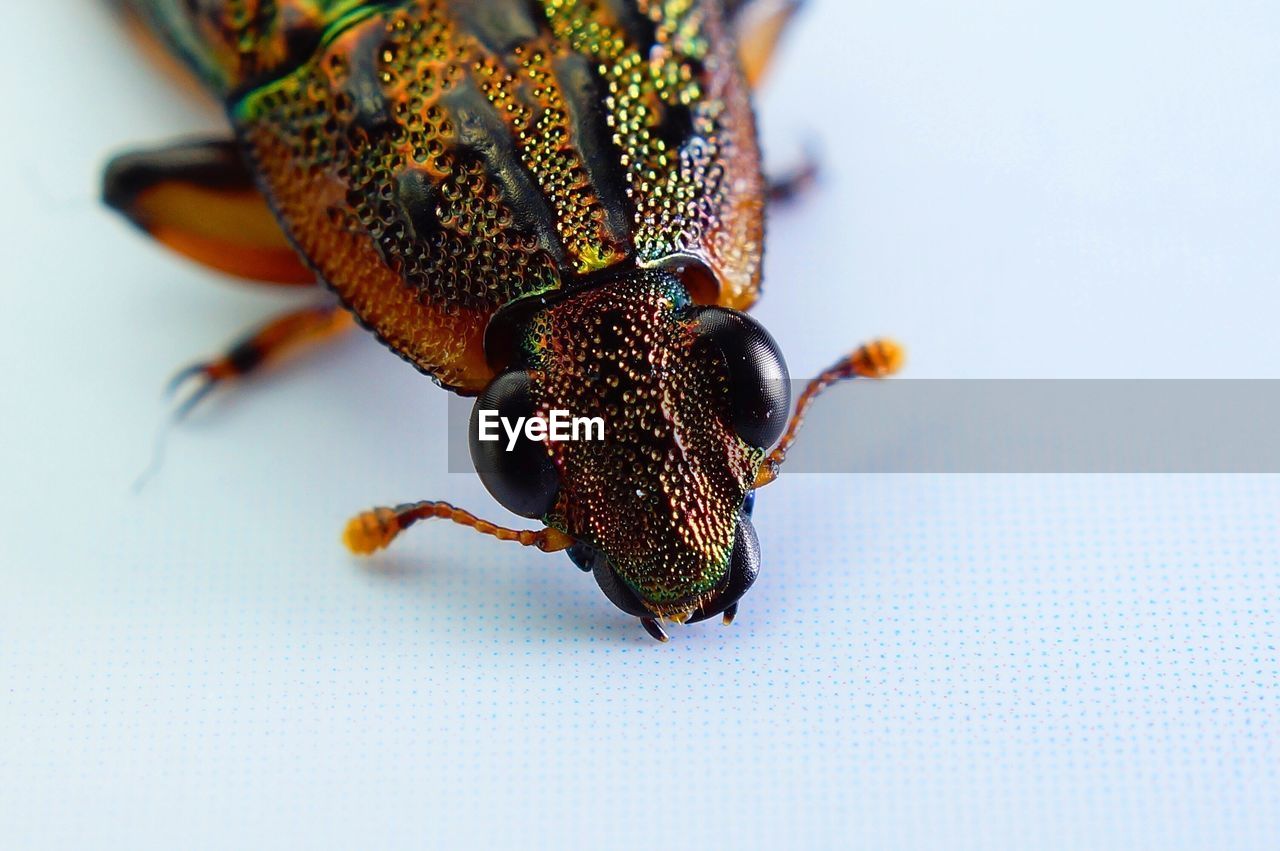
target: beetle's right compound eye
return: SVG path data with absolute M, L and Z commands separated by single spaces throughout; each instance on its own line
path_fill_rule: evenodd
M 512 371 L 495 378 L 476 401 L 470 421 L 469 438 L 470 453 L 477 473 L 490 494 L 507 509 L 523 517 L 541 519 L 554 508 L 560 485 L 558 473 L 546 444 L 529 438 L 521 427 L 513 445 L 507 426 L 514 428 L 539 414 L 533 403 L 529 373 L 522 371 Z
M 788 372 L 779 347 L 768 332 L 756 321 L 737 311 L 719 307 L 706 307 L 698 312 L 698 337 L 712 344 L 723 354 L 728 371 L 730 404 L 735 431 L 747 444 L 766 450 L 782 435 L 790 409 L 790 385 Z

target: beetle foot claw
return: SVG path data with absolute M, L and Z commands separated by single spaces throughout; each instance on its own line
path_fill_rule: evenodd
M 641 624 L 649 635 L 658 641 L 665 643 L 669 641 L 669 637 L 657 620 L 649 618 L 642 618 Z
M 193 389 L 174 407 L 173 416 L 174 421 L 181 421 L 205 398 L 214 390 L 220 380 L 215 373 L 210 362 L 200 362 L 183 369 L 173 377 L 166 388 L 165 395 L 167 399 L 174 399 L 184 387 L 190 385 Z
M 724 626 L 730 626 L 734 621 L 738 611 L 738 604 L 734 603 L 725 610 L 722 617 L 722 622 Z

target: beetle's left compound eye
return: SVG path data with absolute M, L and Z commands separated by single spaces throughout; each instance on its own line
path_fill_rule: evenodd
M 507 509 L 523 517 L 540 520 L 554 507 L 560 486 L 558 472 L 545 444 L 531 439 L 521 428 L 512 447 L 507 427 L 515 428 L 539 413 L 533 403 L 529 373 L 522 371 L 512 371 L 495 378 L 476 401 L 470 421 L 469 438 L 470 453 L 477 473 L 490 494 Z
M 787 368 L 778 345 L 763 327 L 745 314 L 722 307 L 708 307 L 699 311 L 698 337 L 715 345 L 724 356 L 728 372 L 734 430 L 748 444 L 764 450 L 771 446 L 782 436 L 790 409 L 790 383 Z

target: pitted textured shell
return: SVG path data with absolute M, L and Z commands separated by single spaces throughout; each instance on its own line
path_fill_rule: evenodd
M 750 305 L 758 292 L 762 233 L 762 193 L 754 123 L 746 90 L 716 1 L 710 0 L 452 0 L 374 3 L 345 0 L 142 0 L 142 10 L 161 23 L 176 48 L 223 96 L 260 183 L 294 243 L 325 282 L 390 347 L 443 384 L 462 392 L 477 393 L 494 374 L 484 351 L 484 331 L 496 311 L 521 299 L 580 285 L 611 269 L 689 266 L 688 282 L 696 298 L 740 309 Z

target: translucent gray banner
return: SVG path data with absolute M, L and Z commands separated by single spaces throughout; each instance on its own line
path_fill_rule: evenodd
M 897 380 L 855 381 L 834 387 L 815 403 L 783 469 L 785 474 L 822 473 L 1280 473 L 1280 380 Z M 472 472 L 467 435 L 472 399 L 450 400 L 449 472 Z M 797 399 L 806 382 L 793 382 L 792 397 Z

